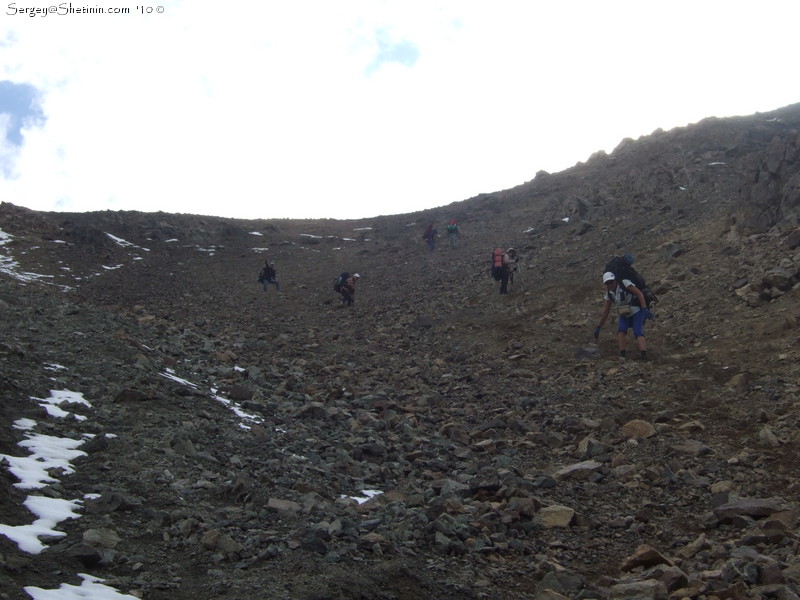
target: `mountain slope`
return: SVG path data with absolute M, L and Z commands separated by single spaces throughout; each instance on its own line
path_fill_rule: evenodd
M 114 212 L 78 214 L 42 213 L 0 204 L 0 229 L 7 234 L 0 281 L 2 390 L 0 453 L 18 457 L 26 432 L 11 425 L 22 416 L 36 421 L 36 431 L 75 438 L 92 433 L 86 456 L 37 494 L 68 499 L 90 493 L 81 516 L 58 524 L 66 535 L 33 557 L 0 536 L 0 576 L 6 598 L 26 598 L 23 585 L 54 587 L 89 571 L 121 590 L 148 598 L 544 598 L 548 588 L 570 598 L 755 596 L 790 597 L 797 592 L 797 468 L 800 242 L 797 194 L 799 105 L 748 118 L 716 119 L 630 141 L 559 174 L 541 173 L 521 186 L 420 213 L 351 221 L 232 220 L 205 216 Z M 601 310 L 600 274 L 607 258 L 629 250 L 661 300 L 647 332 L 651 359 L 619 361 L 612 322 L 595 345 L 592 334 Z M 514 245 L 522 253 L 521 271 L 509 297 L 501 297 L 487 270 L 492 247 Z M 428 253 L 420 237 L 426 222 L 443 223 L 456 217 L 463 233 L 459 246 Z M 50 389 L 80 392 L 93 407 L 65 406 L 88 419 L 53 418 L 35 399 L 47 398 Z M 4 524 L 19 525 L 32 521 L 12 474 L 2 480 Z M 330 285 L 341 270 L 361 273 L 354 307 L 342 309 Z M 265 258 L 275 259 L 282 290 L 264 293 L 254 280 Z M 362 504 L 350 499 L 367 490 L 383 492 Z M 98 542 L 98 531 L 112 531 L 118 542 Z

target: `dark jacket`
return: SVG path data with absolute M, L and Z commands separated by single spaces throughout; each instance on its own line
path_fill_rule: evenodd
M 276 273 L 275 269 L 270 266 L 265 266 L 261 271 L 257 280 L 261 282 L 266 281 L 271 281 L 275 279 Z

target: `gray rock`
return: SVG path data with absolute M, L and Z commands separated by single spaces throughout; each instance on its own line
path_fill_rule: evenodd
M 106 491 L 101 494 L 99 498 L 87 500 L 85 504 L 85 509 L 87 513 L 97 514 L 98 513 L 109 513 L 119 511 L 131 511 L 141 506 L 141 499 L 129 495 L 122 492 Z
M 704 455 L 710 452 L 710 448 L 701 441 L 688 439 L 670 445 L 670 448 L 674 451 L 678 453 L 696 457 Z
M 91 529 L 84 531 L 82 538 L 85 543 L 94 547 L 115 548 L 121 539 L 117 533 L 110 529 L 98 528 L 100 529 Z
M 594 460 L 588 460 L 563 467 L 554 473 L 554 477 L 557 479 L 587 478 L 591 473 L 595 472 L 603 467 L 603 464 Z
M 86 543 L 80 543 L 72 546 L 67 550 L 66 554 L 71 557 L 79 561 L 84 567 L 91 568 L 98 566 L 103 559 L 102 551 Z
M 650 578 L 649 580 L 624 582 L 618 583 L 610 586 L 609 590 L 611 599 L 628 600 L 665 600 L 667 597 L 667 591 L 662 582 Z
M 767 517 L 772 515 L 789 509 L 789 506 L 781 500 L 772 498 L 768 499 L 741 498 L 732 500 L 728 503 L 717 507 L 714 510 L 715 515 L 720 519 L 725 520 L 744 515 L 754 517 Z

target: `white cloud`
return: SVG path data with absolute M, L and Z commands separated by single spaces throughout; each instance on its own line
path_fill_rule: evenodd
M 800 14 L 797 2 L 774 0 L 758 5 L 770 28 L 757 25 L 752 4 L 740 1 L 674 2 L 667 5 L 626 1 L 612 3 L 570 2 L 387 1 L 219 3 L 198 0 L 169 3 L 162 14 L 9 17 L 2 19 L 1 78 L 30 84 L 44 92 L 45 127 L 25 130 L 25 143 L 15 165 L 20 178 L 0 181 L 0 195 L 8 201 L 47 210 L 128 209 L 191 212 L 242 217 L 364 216 L 425 208 L 516 185 L 532 178 L 539 169 L 557 172 L 601 149 L 609 151 L 623 139 L 716 116 L 767 111 L 800 100 L 800 85 L 783 70 L 781 57 L 793 55 L 793 26 Z
M 11 121 L 12 118 L 10 114 L 6 114 L 0 113 L 0 176 L 7 178 L 14 178 L 14 167 L 19 155 L 19 148 L 13 144 L 10 139 Z

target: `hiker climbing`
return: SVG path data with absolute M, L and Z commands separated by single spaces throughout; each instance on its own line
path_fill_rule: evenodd
M 357 280 L 361 277 L 357 272 L 351 276 L 348 272 L 343 272 L 336 280 L 334 284 L 334 290 L 342 295 L 342 306 L 352 306 L 354 299 L 355 287 Z
M 269 284 L 274 284 L 276 288 L 276 291 L 280 291 L 280 286 L 278 281 L 276 278 L 276 272 L 274 266 L 274 262 L 271 263 L 265 259 L 265 265 L 261 270 L 258 277 L 258 281 L 262 284 L 264 292 L 267 292 Z
M 645 320 L 652 317 L 652 313 L 648 310 L 644 294 L 631 280 L 627 279 L 618 280 L 616 275 L 612 272 L 604 272 L 603 277 L 603 283 L 605 287 L 604 304 L 599 323 L 594 331 L 595 340 L 599 339 L 601 329 L 610 313 L 612 306 L 616 307 L 618 315 L 618 325 L 617 332 L 620 357 L 627 358 L 627 333 L 632 327 L 641 358 L 647 358 L 647 348 L 644 329 Z
M 457 248 L 458 242 L 460 236 L 460 232 L 459 228 L 455 219 L 451 219 L 449 223 L 446 228 L 447 233 L 451 249 L 452 248 Z
M 500 295 L 508 294 L 508 285 L 510 281 L 513 285 L 513 278 L 516 271 L 519 260 L 516 249 L 510 248 L 504 252 L 501 248 L 495 248 L 492 257 L 492 266 L 491 273 L 493 278 L 501 283 L 500 288 Z
M 423 235 L 423 239 L 427 244 L 430 253 L 434 252 L 435 246 L 435 239 L 438 234 L 438 230 L 433 226 L 435 225 L 431 222 L 427 225 Z
M 635 260 L 633 254 L 627 253 L 622 256 L 617 256 L 611 259 L 605 266 L 603 272 L 609 272 L 613 273 L 618 281 L 629 280 L 641 291 L 645 298 L 645 305 L 648 309 L 654 304 L 658 302 L 658 299 L 648 286 L 643 276 L 634 269 L 633 264 Z

